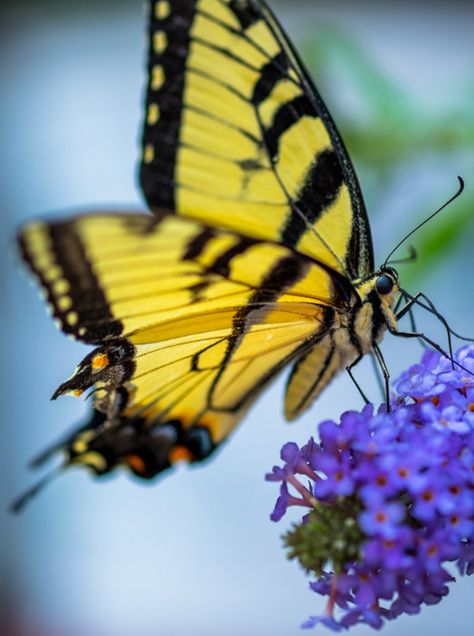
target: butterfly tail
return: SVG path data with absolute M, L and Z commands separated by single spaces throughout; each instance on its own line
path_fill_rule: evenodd
M 60 451 L 65 455 L 63 463 L 48 474 L 24 493 L 14 500 L 10 508 L 16 514 L 53 480 L 68 468 L 82 466 L 88 469 L 96 476 L 102 476 L 120 467 L 125 468 L 141 479 L 150 480 L 167 470 L 179 461 L 196 462 L 204 460 L 214 452 L 216 445 L 212 443 L 206 427 L 194 426 L 186 429 L 179 420 L 171 420 L 151 426 L 138 418 L 120 417 L 119 421 L 112 424 L 104 413 L 96 409 L 92 409 L 90 418 L 86 424 L 75 430 L 72 434 L 49 447 L 30 463 L 31 467 L 38 468 Z
M 48 485 L 62 473 L 65 467 L 63 464 L 51 471 L 15 499 L 12 502 L 9 507 L 10 512 L 17 514 L 21 512 L 28 503 Z

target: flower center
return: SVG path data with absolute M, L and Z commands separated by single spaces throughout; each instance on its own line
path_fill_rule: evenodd
M 428 556 L 432 557 L 436 555 L 438 551 L 437 546 L 435 545 L 431 545 L 427 551 Z

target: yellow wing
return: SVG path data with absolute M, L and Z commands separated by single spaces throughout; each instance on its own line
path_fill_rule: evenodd
M 288 378 L 285 395 L 285 416 L 287 420 L 293 420 L 305 411 L 319 395 L 333 378 L 347 363 L 344 352 L 337 346 L 333 330 L 328 330 L 316 343 L 297 359 Z
M 332 120 L 285 34 L 266 5 L 257 0 L 159 0 L 151 2 L 148 87 L 141 173 L 142 188 L 152 211 L 171 210 L 213 226 L 229 229 L 254 238 L 274 241 L 307 255 L 354 280 L 374 271 L 370 231 L 361 192 L 349 158 Z
M 170 215 L 158 219 L 142 214 L 98 214 L 52 223 L 33 223 L 26 227 L 20 237 L 21 252 L 46 293 L 52 312 L 65 332 L 81 340 L 100 345 L 82 361 L 73 376 L 59 387 L 53 397 L 68 393 L 78 395 L 92 387 L 95 412 L 91 421 L 66 442 L 70 463 L 86 463 L 99 472 L 106 472 L 121 462 L 147 478 L 169 466 L 175 458 L 201 459 L 209 454 L 229 433 L 267 382 L 291 360 L 309 350 L 330 326 L 334 305 L 341 302 L 341 280 L 321 266 L 283 246 L 242 237 L 229 231 L 210 229 L 197 222 Z

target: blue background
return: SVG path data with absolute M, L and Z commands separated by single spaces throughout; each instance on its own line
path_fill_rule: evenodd
M 12 246 L 15 230 L 22 222 L 47 212 L 106 207 L 143 207 L 135 180 L 144 78 L 144 13 L 140 2 L 13 2 L 3 5 L 1 51 L 0 187 L 1 335 L 0 523 L 1 527 L 0 578 L 0 634 L 9 620 L 27 636 L 144 636 L 297 635 L 301 620 L 322 610 L 322 601 L 308 590 L 302 571 L 284 558 L 280 536 L 289 522 L 273 525 L 269 520 L 277 487 L 264 482 L 263 475 L 278 459 L 279 447 L 290 438 L 303 443 L 320 420 L 362 405 L 349 379 L 340 376 L 309 413 L 296 423 L 288 426 L 282 418 L 283 379 L 278 380 L 252 410 L 239 430 L 206 467 L 176 469 L 175 473 L 148 487 L 121 473 L 99 484 L 83 471 L 71 471 L 55 483 L 18 518 L 6 514 L 7 503 L 33 480 L 25 467 L 31 456 L 61 434 L 87 410 L 81 401 L 65 398 L 53 403 L 48 401 L 55 387 L 68 376 L 89 348 L 69 341 L 55 329 L 33 289 L 21 275 Z M 467 4 L 417 4 L 318 2 L 273 3 L 294 39 L 309 38 L 327 22 L 347 31 L 427 112 L 451 110 L 474 63 L 472 32 L 474 10 Z M 382 195 L 371 187 L 372 174 L 363 168 L 361 178 L 370 211 L 377 206 L 373 227 L 378 263 L 408 227 L 429 213 L 456 188 L 455 175 L 463 174 L 472 193 L 473 152 L 450 157 L 423 155 L 393 172 Z M 472 334 L 474 252 L 470 233 L 450 260 L 423 280 L 423 288 L 441 306 L 454 326 Z M 472 579 L 454 584 L 451 595 L 438 606 L 425 609 L 419 617 L 401 619 L 385 627 L 385 634 L 472 635 Z M 394 376 L 420 355 L 416 344 L 387 338 L 383 349 Z M 380 397 L 367 361 L 357 373 L 368 393 L 378 401 Z M 423 327 L 440 340 L 444 336 L 436 324 L 422 316 Z M 330 79 L 346 99 L 336 76 Z M 353 634 L 367 633 L 369 628 L 357 628 Z M 353 108 L 348 94 L 345 110 Z

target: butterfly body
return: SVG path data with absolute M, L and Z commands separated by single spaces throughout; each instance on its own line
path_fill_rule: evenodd
M 21 254 L 46 294 L 53 315 L 64 333 L 96 347 L 53 395 L 92 393 L 92 418 L 53 448 L 66 451 L 65 465 L 85 464 L 99 475 L 123 465 L 144 478 L 151 478 L 179 460 L 198 461 L 210 455 L 234 428 L 266 386 L 283 369 L 292 363 L 285 399 L 285 415 L 292 420 L 305 410 L 337 373 L 376 347 L 387 327 L 395 330 L 396 322 L 392 307 L 398 292 L 396 273 L 388 268 L 375 272 L 370 229 L 357 178 L 337 129 L 286 35 L 264 2 L 257 0 L 159 0 L 150 2 L 148 79 L 140 176 L 142 189 L 152 214 L 101 213 L 26 225 L 19 236 Z
M 308 353 L 297 361 L 289 377 L 285 401 L 285 415 L 288 420 L 293 420 L 309 407 L 335 375 L 358 360 L 364 355 L 373 351 L 375 345 L 381 341 L 387 329 L 396 330 L 396 319 L 393 309 L 394 302 L 399 292 L 396 275 L 392 269 L 393 285 L 388 294 L 379 294 L 376 290 L 376 283 L 383 274 L 380 272 L 355 286 L 356 296 L 351 299 L 352 304 L 343 311 L 334 313 L 327 321 L 327 331 Z

